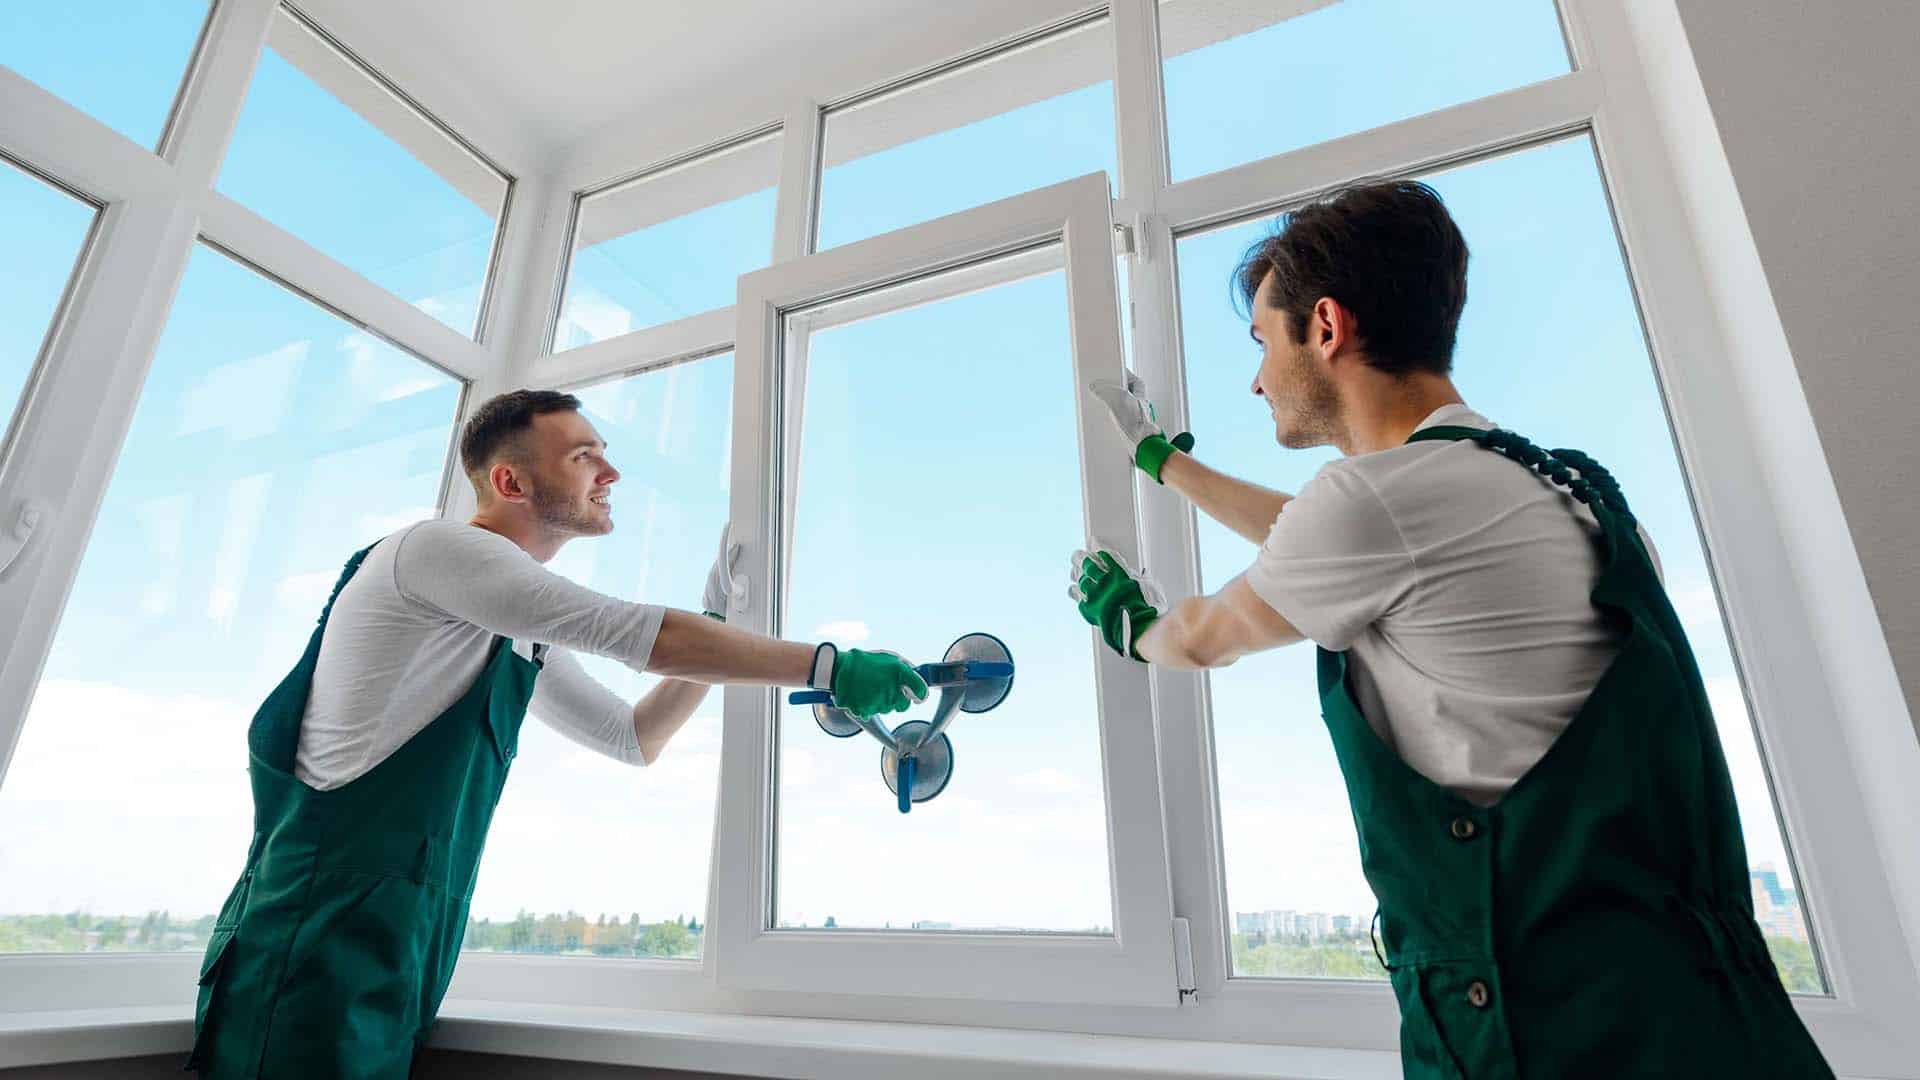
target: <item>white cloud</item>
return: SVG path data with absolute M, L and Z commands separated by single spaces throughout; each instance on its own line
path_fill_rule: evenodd
M 1060 770 L 1049 767 L 1015 775 L 1010 784 L 1017 789 L 1038 794 L 1059 795 L 1075 794 L 1085 789 L 1078 779 Z
M 586 340 L 601 340 L 623 334 L 632 329 L 633 315 L 626 308 L 599 291 L 588 288 L 581 288 L 569 293 L 561 316 L 562 324 L 557 340 L 564 342 L 572 340 L 569 328 L 577 328 Z
M 836 620 L 821 623 L 814 628 L 811 635 L 817 639 L 832 641 L 838 645 L 848 645 L 866 642 L 871 636 L 870 626 L 862 620 Z

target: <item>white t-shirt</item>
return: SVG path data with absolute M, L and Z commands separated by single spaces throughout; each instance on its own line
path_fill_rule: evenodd
M 1589 599 L 1600 569 L 1597 520 L 1568 493 L 1530 470 L 1469 441 L 1424 441 L 1330 462 L 1282 509 L 1246 578 L 1255 592 L 1302 633 L 1327 650 L 1348 651 L 1355 700 L 1380 738 L 1421 775 L 1479 805 L 1491 805 L 1539 759 L 1580 709 L 1621 644 Z M 1460 404 L 1434 411 L 1422 424 L 1490 428 L 1494 424 Z
M 322 642 L 296 754 L 295 777 L 319 790 L 338 788 L 370 771 L 450 707 L 482 672 L 495 634 L 512 638 L 517 652 L 528 656 L 534 642 L 548 646 L 529 708 L 536 716 L 579 744 L 629 764 L 644 764 L 633 728 L 632 707 L 585 672 L 568 650 L 612 657 L 641 672 L 649 657 L 666 609 L 614 599 L 553 574 L 510 539 L 463 522 L 428 520 L 403 528 L 375 545 L 335 602 Z

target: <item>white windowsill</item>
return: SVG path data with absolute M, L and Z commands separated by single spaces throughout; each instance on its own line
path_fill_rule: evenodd
M 431 1045 L 466 1051 L 771 1077 L 846 1080 L 891 1080 L 908 1072 L 922 1080 L 1010 1080 L 1050 1078 L 1136 1080 L 1153 1077 L 1205 1080 L 1391 1080 L 1400 1076 L 1398 1056 L 1390 1052 L 1188 1041 L 929 1025 L 470 1001 L 447 1001 Z M 186 1052 L 191 1044 L 192 1020 L 189 1006 L 0 1014 L 0 1067 Z

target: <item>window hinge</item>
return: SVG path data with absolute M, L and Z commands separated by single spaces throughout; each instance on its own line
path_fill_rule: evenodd
M 1197 994 L 1197 985 L 1194 973 L 1193 956 L 1189 920 L 1184 917 L 1174 917 L 1173 922 L 1173 939 L 1177 986 L 1181 1002 Z
M 1114 242 L 1114 255 L 1129 255 L 1135 253 L 1135 234 L 1132 226 L 1116 222 L 1113 226 L 1115 235 Z

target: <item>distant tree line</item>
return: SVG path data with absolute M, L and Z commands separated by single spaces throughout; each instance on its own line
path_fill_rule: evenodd
M 704 928 L 698 919 L 682 915 L 671 921 L 643 922 L 637 913 L 621 916 L 602 914 L 592 920 L 576 912 L 537 916 L 524 910 L 511 920 L 468 919 L 463 948 L 489 951 L 616 956 L 683 957 L 699 955 Z M 216 916 L 176 917 L 165 911 L 152 911 L 143 916 L 103 916 L 77 911 L 64 914 L 0 915 L 0 953 L 149 952 L 198 951 L 204 949 L 212 931 Z

